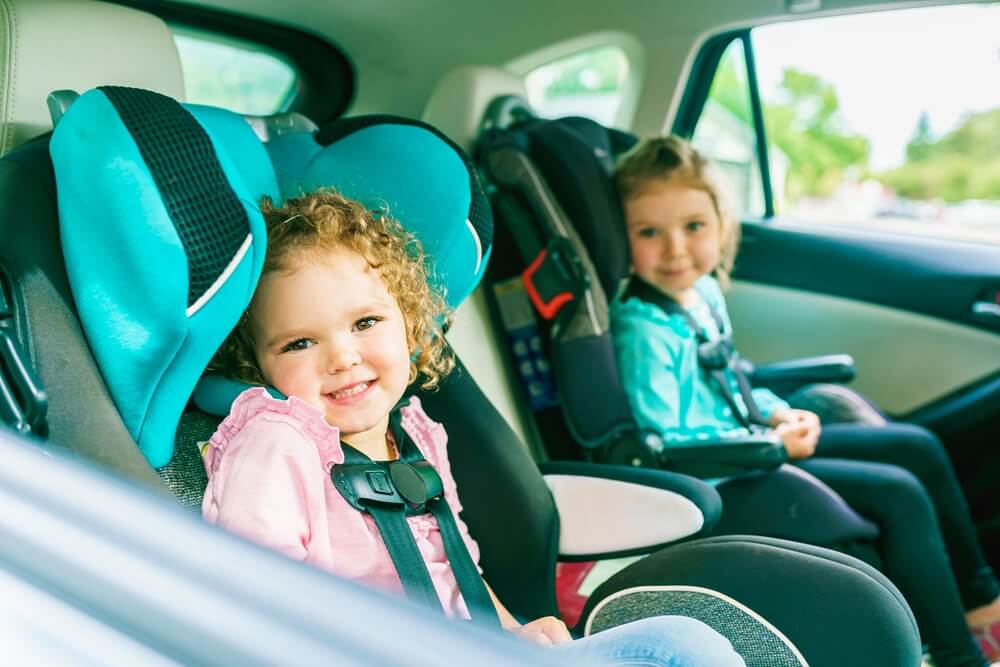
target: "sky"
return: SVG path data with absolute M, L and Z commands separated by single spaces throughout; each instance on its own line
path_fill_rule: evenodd
M 790 67 L 819 76 L 834 85 L 848 129 L 871 140 L 870 168 L 877 171 L 900 165 L 904 159 L 906 142 L 912 137 L 921 112 L 929 113 L 932 134 L 937 138 L 954 128 L 967 113 L 1000 107 L 1000 4 L 968 5 L 914 9 L 792 22 L 760 27 L 753 31 L 754 52 L 762 95 L 765 101 L 775 93 L 783 70 Z

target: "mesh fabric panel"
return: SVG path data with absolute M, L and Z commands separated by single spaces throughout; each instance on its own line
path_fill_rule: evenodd
M 113 104 L 133 138 L 151 173 L 188 256 L 189 285 L 187 302 L 190 307 L 213 285 L 231 261 L 250 232 L 248 217 L 223 171 L 208 135 L 192 115 L 173 99 L 150 91 L 124 87 L 107 86 L 100 89 Z
M 591 634 L 633 621 L 660 615 L 675 615 L 693 618 L 703 622 L 727 638 L 749 667 L 800 667 L 804 665 L 780 637 L 754 617 L 723 599 L 704 592 L 683 590 L 658 590 L 654 591 L 637 591 L 613 600 L 599 609 L 592 622 Z
M 157 471 L 170 490 L 185 507 L 200 514 L 203 496 L 207 485 L 207 476 L 197 443 L 207 441 L 212 435 L 223 418 L 196 411 L 188 411 L 183 414 L 175 436 L 175 447 L 173 456 L 168 464 Z

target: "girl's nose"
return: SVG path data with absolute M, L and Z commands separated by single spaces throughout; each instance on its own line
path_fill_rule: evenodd
M 330 373 L 337 373 L 347 370 L 361 362 L 361 356 L 358 350 L 354 346 L 348 345 L 337 345 L 331 349 L 327 357 L 327 371 Z
M 664 236 L 662 252 L 664 257 L 682 257 L 686 252 L 686 240 L 683 234 L 675 233 L 671 233 Z

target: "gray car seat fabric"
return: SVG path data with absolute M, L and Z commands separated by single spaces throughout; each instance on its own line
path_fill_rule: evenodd
M 631 591 L 623 591 L 604 600 L 599 609 L 591 617 L 588 624 L 589 633 L 595 633 L 637 620 L 660 615 L 677 615 L 698 619 L 714 629 L 725 628 L 727 637 L 749 667 L 799 667 L 808 664 L 794 645 L 762 618 L 751 610 L 712 590 L 681 586 L 653 586 Z
M 156 474 L 137 450 L 112 401 L 77 320 L 60 249 L 54 182 L 48 151 L 48 139 L 44 136 L 6 155 L 0 161 L 0 205 L 4 211 L 17 213 L 0 216 L 0 264 L 10 279 L 15 318 L 15 335 L 47 391 L 49 400 L 49 439 L 52 447 L 70 447 L 83 458 L 94 461 L 146 486 L 166 492 Z

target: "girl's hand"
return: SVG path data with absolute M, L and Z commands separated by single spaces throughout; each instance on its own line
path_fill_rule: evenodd
M 788 409 L 777 412 L 772 416 L 771 421 L 776 427 L 777 432 L 786 448 L 790 459 L 801 459 L 810 457 L 814 454 L 821 429 L 819 418 L 815 413 L 803 410 Z
M 571 641 L 572 638 L 564 622 L 552 616 L 543 617 L 522 625 L 508 629 L 512 634 L 523 640 L 543 646 L 551 646 Z

